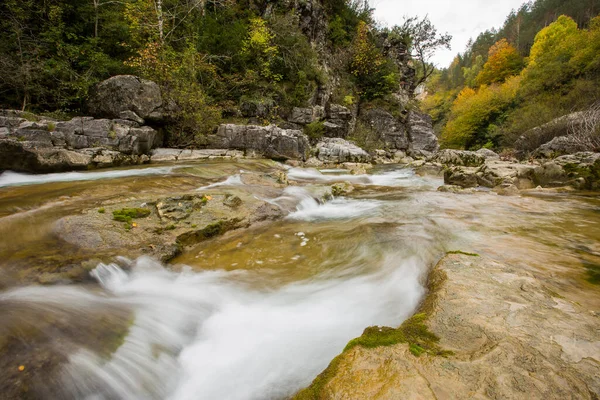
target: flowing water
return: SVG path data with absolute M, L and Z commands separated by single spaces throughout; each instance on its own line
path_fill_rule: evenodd
M 345 170 L 286 169 L 292 186 L 270 191 L 245 182 L 248 173 L 267 173 L 284 166 L 259 161 L 240 163 L 210 163 L 33 176 L 4 172 L 0 180 L 0 391 L 15 398 L 112 399 L 285 399 L 311 382 L 348 343 L 370 325 L 397 326 L 415 311 L 423 297 L 428 270 L 448 251 L 461 249 L 552 277 L 552 290 L 568 291 L 591 290 L 600 268 L 600 200 L 596 196 L 545 194 L 503 197 L 485 191 L 472 194 L 441 193 L 435 189 L 444 183 L 437 177 L 419 177 L 411 170 L 396 166 L 375 169 L 364 175 L 351 175 Z M 146 257 L 130 259 L 129 255 L 84 251 L 59 240 L 52 229 L 58 219 L 110 202 L 164 196 L 174 192 L 213 193 L 235 189 L 245 191 L 286 211 L 286 217 L 197 244 L 167 265 Z M 313 197 L 316 191 L 335 182 L 349 182 L 356 188 L 350 194 L 323 202 Z M 73 279 L 70 268 L 82 264 L 91 265 L 85 279 Z M 47 285 L 42 277 L 59 272 L 66 278 Z M 593 299 L 582 295 L 581 303 L 596 306 Z

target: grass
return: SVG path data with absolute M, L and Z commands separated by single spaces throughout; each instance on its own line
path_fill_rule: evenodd
M 99 208 L 98 211 L 98 213 L 103 214 L 106 212 L 105 208 Z

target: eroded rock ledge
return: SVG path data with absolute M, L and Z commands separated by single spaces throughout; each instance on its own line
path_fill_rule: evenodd
M 433 348 L 427 344 L 427 338 L 413 337 L 406 342 L 386 343 L 378 347 L 353 346 L 335 359 L 310 387 L 296 395 L 296 399 L 564 399 L 597 399 L 600 394 L 600 334 L 598 328 L 598 314 L 564 298 L 546 287 L 544 282 L 530 273 L 472 255 L 450 254 L 441 260 L 430 275 L 430 293 L 419 312 L 427 331 L 439 339 Z M 373 328 L 368 328 L 363 336 L 372 334 Z M 406 329 L 405 323 L 399 330 Z

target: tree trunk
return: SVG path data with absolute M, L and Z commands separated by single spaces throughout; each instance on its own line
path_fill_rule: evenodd
M 155 4 L 158 23 L 158 26 L 160 43 L 163 44 L 164 38 L 164 19 L 162 5 L 162 1 L 164 0 L 156 0 Z

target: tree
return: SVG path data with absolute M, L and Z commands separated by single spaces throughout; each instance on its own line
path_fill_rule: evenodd
M 508 43 L 507 39 L 502 39 L 490 48 L 488 59 L 476 79 L 477 85 L 486 85 L 497 82 L 503 82 L 507 78 L 518 74 L 521 70 L 523 66 L 523 59 L 518 53 L 517 49 Z
M 435 70 L 435 66 L 430 63 L 431 58 L 439 48 L 444 48 L 451 49 L 450 43 L 453 36 L 446 34 L 440 34 L 427 17 L 420 19 L 416 17 L 405 18 L 403 25 L 394 27 L 394 29 L 400 36 L 404 37 L 412 56 L 420 65 L 419 72 L 419 76 L 417 80 L 417 86 L 426 81 Z

